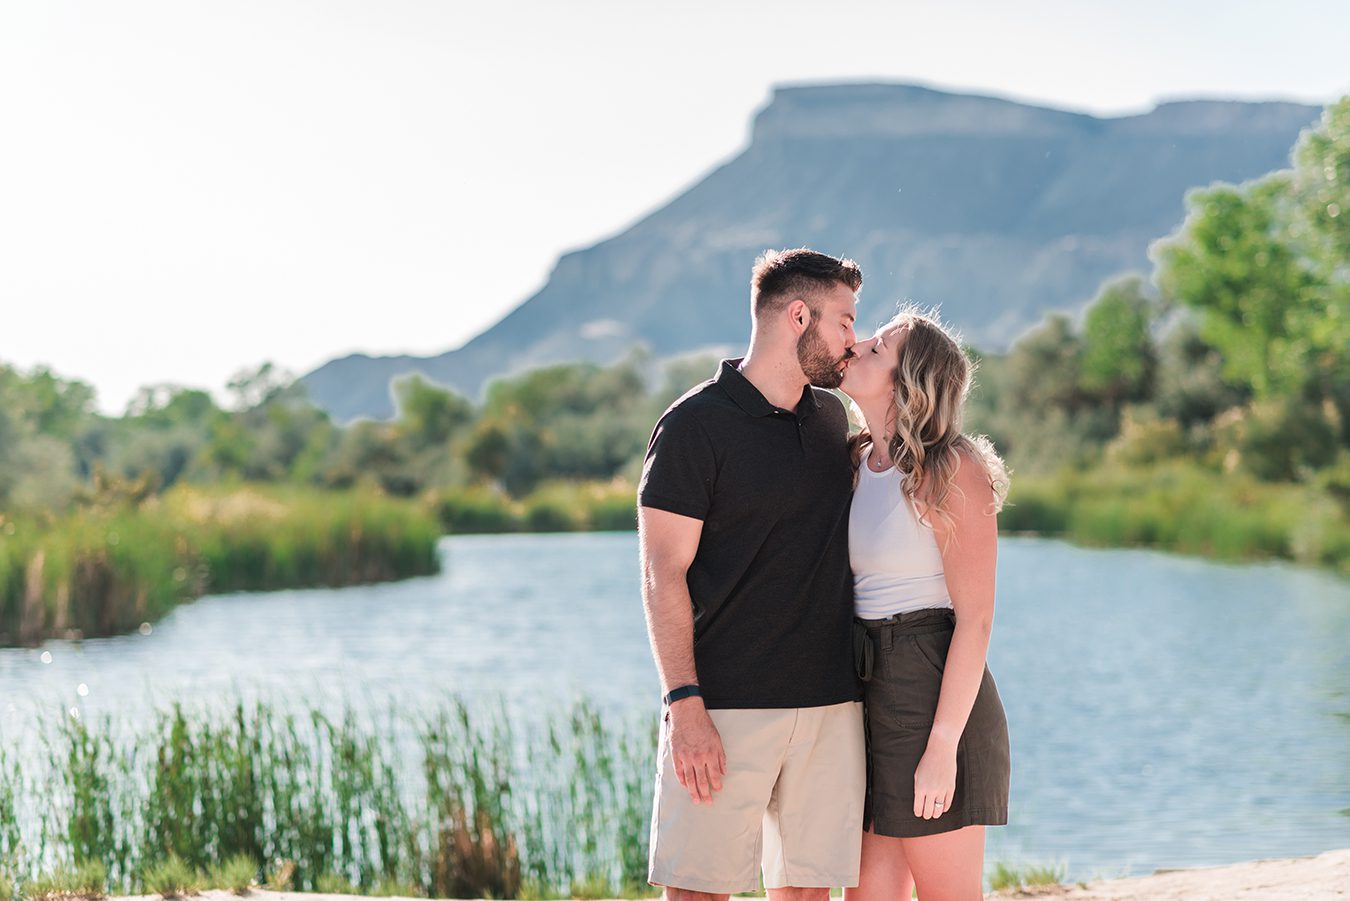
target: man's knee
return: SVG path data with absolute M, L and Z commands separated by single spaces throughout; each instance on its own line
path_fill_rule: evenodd
M 809 888 L 783 887 L 785 888 L 773 888 L 768 890 L 769 901 L 828 901 L 830 889 L 813 887 Z
M 717 894 L 670 887 L 665 887 L 663 893 L 664 901 L 728 901 L 730 894 Z

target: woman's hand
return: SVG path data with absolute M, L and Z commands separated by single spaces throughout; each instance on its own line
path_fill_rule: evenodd
M 930 742 L 917 767 L 914 778 L 915 795 L 914 815 L 926 819 L 935 819 L 947 811 L 954 795 L 957 767 L 955 746 L 948 747 L 938 746 Z

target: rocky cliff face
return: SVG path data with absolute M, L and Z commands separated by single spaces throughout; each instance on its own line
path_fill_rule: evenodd
M 639 342 L 660 355 L 740 345 L 749 337 L 748 278 L 753 259 L 766 247 L 807 246 L 858 260 L 865 274 L 859 325 L 865 329 L 885 318 L 902 298 L 937 305 L 978 348 L 1002 349 L 1050 309 L 1079 309 L 1105 278 L 1147 266 L 1147 243 L 1171 231 L 1183 219 L 1185 190 L 1217 181 L 1242 181 L 1284 166 L 1300 130 L 1316 121 L 1320 109 L 1299 104 L 1198 101 L 1163 104 L 1144 116 L 1104 118 L 904 85 L 782 87 L 755 119 L 752 140 L 744 152 L 624 232 L 559 260 L 547 284 L 505 318 L 458 350 L 428 358 L 351 356 L 329 362 L 304 378 L 315 400 L 339 419 L 392 416 L 388 381 L 411 370 L 472 396 L 504 369 L 505 358 L 522 368 L 569 360 L 611 361 Z

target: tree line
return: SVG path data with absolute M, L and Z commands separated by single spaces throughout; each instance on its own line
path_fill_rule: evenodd
M 1154 271 L 1111 280 L 1081 314 L 1052 313 L 1003 353 L 981 353 L 967 428 L 989 434 L 1019 474 L 1186 459 L 1216 474 L 1241 472 L 1264 482 L 1316 484 L 1335 496 L 1350 497 L 1350 97 L 1327 107 L 1320 123 L 1303 134 L 1291 155 L 1291 167 L 1242 185 L 1218 184 L 1190 192 L 1182 226 L 1150 248 Z M 494 381 L 478 402 L 411 374 L 392 383 L 396 418 L 340 425 L 307 399 L 303 385 L 269 363 L 239 375 L 228 386 L 230 402 L 221 407 L 206 391 L 167 384 L 143 388 L 120 418 L 97 414 L 91 387 L 41 367 L 26 373 L 0 365 L 0 510 L 62 511 L 117 494 L 147 497 L 178 483 L 283 482 L 334 490 L 366 485 L 400 497 L 479 488 L 519 499 L 552 482 L 636 481 L 650 428 L 667 404 L 714 371 L 715 360 L 689 359 L 662 366 L 638 351 L 614 365 L 564 364 Z

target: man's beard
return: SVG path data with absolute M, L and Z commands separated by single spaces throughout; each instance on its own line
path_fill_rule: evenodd
M 824 340 L 820 335 L 817 322 L 815 320 L 800 337 L 797 346 L 797 355 L 800 365 L 810 384 L 819 388 L 831 389 L 839 387 L 843 379 L 842 364 L 852 356 L 852 351 L 847 351 L 842 357 L 836 358 L 832 356 Z

